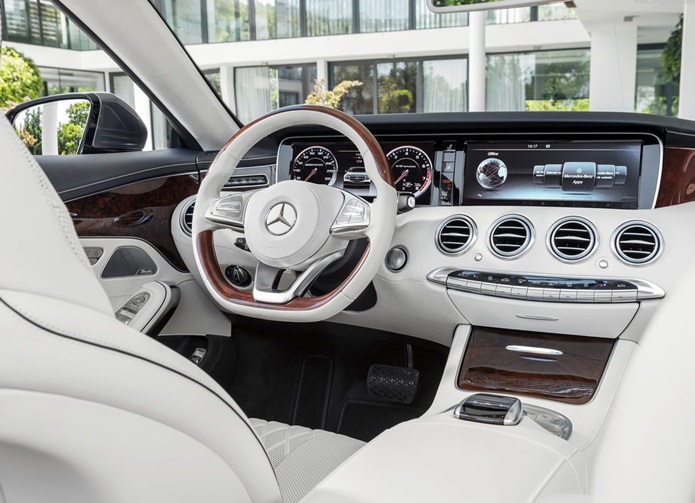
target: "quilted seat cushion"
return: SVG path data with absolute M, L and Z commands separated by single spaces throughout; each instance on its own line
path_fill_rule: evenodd
M 251 424 L 265 447 L 276 475 L 284 503 L 297 503 L 312 489 L 366 443 L 341 435 L 321 430 L 314 430 L 300 426 L 290 426 L 282 423 L 257 419 L 250 419 Z

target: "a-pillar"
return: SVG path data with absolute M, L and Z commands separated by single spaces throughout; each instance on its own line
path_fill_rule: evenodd
M 637 45 L 637 26 L 631 22 L 616 21 L 612 23 L 594 25 L 590 30 L 591 34 L 590 91 L 590 110 L 599 110 L 633 112 L 635 107 L 636 77 Z
M 695 4 L 686 1 L 684 9 L 684 19 L 682 45 L 681 73 L 679 107 L 679 116 L 686 119 L 695 120 Z
M 474 112 L 481 111 L 485 111 L 486 97 L 486 67 L 485 12 L 481 11 L 469 12 L 469 57 L 468 61 L 469 69 L 469 103 L 468 110 Z

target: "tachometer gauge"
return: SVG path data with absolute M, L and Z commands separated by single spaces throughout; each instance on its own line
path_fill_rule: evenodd
M 390 163 L 392 173 L 395 187 L 398 192 L 408 192 L 417 198 L 430 187 L 432 176 L 432 163 L 428 155 L 422 150 L 413 146 L 403 146 L 394 149 L 387 154 L 387 159 Z
M 294 180 L 300 180 L 318 184 L 331 185 L 335 182 L 338 168 L 337 162 L 335 157 L 331 151 L 324 147 L 318 146 L 312 146 L 299 153 L 295 159 L 292 167 L 290 171 L 290 178 Z

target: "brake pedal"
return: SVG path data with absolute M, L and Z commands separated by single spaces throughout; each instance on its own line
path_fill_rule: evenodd
M 411 404 L 415 397 L 417 391 L 419 380 L 419 370 L 411 368 L 375 364 L 370 366 L 367 379 L 367 385 L 369 393 L 376 398 L 387 401 L 407 404 Z

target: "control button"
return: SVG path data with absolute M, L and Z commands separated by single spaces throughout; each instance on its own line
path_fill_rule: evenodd
M 458 290 L 467 290 L 467 285 L 469 280 L 460 278 L 452 275 L 448 277 L 447 282 L 447 287 L 452 288 Z
M 612 302 L 637 302 L 637 290 L 616 290 L 612 292 Z
M 511 297 L 511 291 L 512 287 L 507 285 L 498 285 L 496 288 L 496 293 L 495 295 L 499 297 Z
M 560 292 L 560 300 L 563 302 L 576 302 L 577 300 L 577 292 L 576 290 L 566 289 L 561 289 Z
M 594 302 L 597 303 L 611 303 L 612 301 L 612 292 L 610 291 L 595 291 L 594 294 Z
M 594 292 L 590 290 L 580 290 L 576 292 L 576 298 L 577 302 L 588 303 L 593 303 L 594 301 Z
M 526 287 L 513 286 L 511 290 L 511 297 L 514 298 L 522 299 L 526 299 L 527 297 L 528 288 Z
M 387 267 L 393 272 L 397 272 L 403 269 L 407 262 L 408 257 L 405 249 L 399 246 L 396 246 L 387 252 L 386 263 Z
M 559 289 L 551 288 L 549 289 L 547 288 L 543 290 L 543 300 L 548 301 L 559 301 L 560 299 L 560 291 Z
M 234 243 L 235 247 L 236 247 L 247 252 L 251 251 L 250 250 L 248 246 L 247 242 L 245 238 L 236 238 L 236 239 Z
M 475 281 L 469 280 L 467 286 L 467 291 L 474 293 L 481 293 L 481 291 L 483 283 L 479 281 Z
M 544 292 L 542 288 L 537 288 L 531 287 L 527 289 L 527 299 L 530 300 L 539 300 L 537 301 L 543 300 L 543 292 Z
M 497 286 L 494 284 L 487 283 L 483 282 L 481 288 L 481 293 L 487 295 L 492 295 L 492 296 L 496 295 L 496 292 Z

